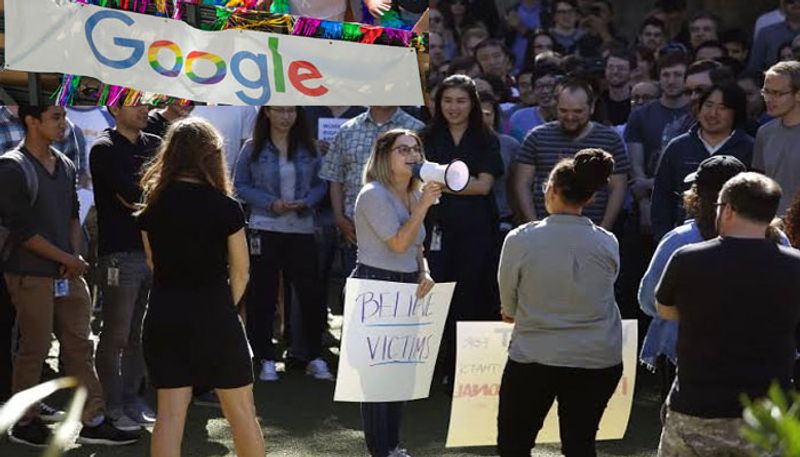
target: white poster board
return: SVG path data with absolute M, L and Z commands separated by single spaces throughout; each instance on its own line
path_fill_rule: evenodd
M 412 400 L 428 397 L 445 322 L 455 283 L 438 284 L 422 299 L 417 299 L 415 295 L 417 284 L 411 284 L 349 278 L 346 284 L 342 339 L 334 400 L 348 402 L 386 402 Z
M 513 325 L 500 322 L 457 322 L 457 360 L 452 407 L 446 447 L 489 446 L 496 445 L 499 392 L 503 372 L 508 356 L 507 351 Z M 638 328 L 636 320 L 623 320 L 623 374 L 617 389 L 609 402 L 600 424 L 597 436 L 598 440 L 621 439 L 625 434 L 631 410 L 635 384 Z M 558 424 L 557 406 L 555 402 L 537 437 L 537 443 L 560 443 Z
M 343 118 L 320 118 L 318 121 L 318 135 L 317 137 L 319 141 L 325 141 L 331 143 L 342 125 L 350 119 Z

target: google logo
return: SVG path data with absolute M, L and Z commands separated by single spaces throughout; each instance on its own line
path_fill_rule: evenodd
M 252 97 L 241 90 L 234 93 L 242 102 L 252 105 L 266 105 L 272 95 L 266 54 L 247 51 L 238 51 L 231 56 L 229 63 L 216 54 L 192 49 L 184 58 L 183 52 L 177 43 L 169 40 L 155 40 L 147 48 L 147 61 L 151 69 L 160 76 L 177 79 L 182 73 L 195 84 L 212 85 L 220 83 L 229 73 L 242 86 L 249 89 L 260 90 L 260 95 Z M 322 83 L 312 88 L 310 83 L 323 77 L 318 68 L 308 61 L 297 60 L 290 62 L 285 75 L 283 58 L 279 51 L 279 37 L 269 37 L 267 43 L 272 60 L 273 74 L 276 92 L 282 93 L 286 92 L 286 78 L 295 90 L 309 97 L 319 97 L 327 93 L 328 89 Z M 135 20 L 123 12 L 112 10 L 105 10 L 92 14 L 86 21 L 84 30 L 87 41 L 93 55 L 102 64 L 110 68 L 122 70 L 130 68 L 137 64 L 144 58 L 145 42 L 137 39 L 115 36 L 112 41 L 115 46 L 130 49 L 129 57 L 122 59 L 113 59 L 103 54 L 97 47 L 93 37 L 94 29 L 103 21 L 118 21 L 129 27 L 135 25 Z M 241 64 L 246 61 L 253 61 L 258 71 L 258 78 L 248 78 L 241 72 Z M 207 61 L 215 71 L 210 75 L 199 75 L 195 70 L 198 61 Z M 164 67 L 158 55 L 165 52 L 174 55 L 174 64 L 168 68 Z

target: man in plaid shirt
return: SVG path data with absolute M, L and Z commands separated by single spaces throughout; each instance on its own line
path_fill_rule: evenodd
M 373 145 L 380 135 L 392 129 L 401 128 L 418 131 L 423 128 L 424 124 L 399 108 L 400 107 L 370 107 L 368 111 L 359 115 L 343 124 L 337 133 L 327 154 L 323 157 L 322 166 L 319 174 L 321 178 L 330 182 L 330 196 L 336 224 L 344 240 L 342 248 L 343 262 L 343 270 L 346 275 L 355 267 L 356 251 L 355 228 L 353 222 L 353 217 L 356 198 L 363 184 L 362 179 L 363 170 L 370 155 Z
M 0 154 L 12 149 L 24 138 L 24 129 L 19 119 L 16 114 L 17 107 L 0 106 Z

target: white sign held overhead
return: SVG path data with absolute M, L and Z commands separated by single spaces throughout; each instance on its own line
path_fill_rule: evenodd
M 174 97 L 211 103 L 238 105 L 422 105 L 422 94 L 415 49 L 328 40 L 245 30 L 202 31 L 180 21 L 80 3 L 61 3 L 54 0 L 14 0 L 5 4 L 5 68 L 33 72 L 52 72 L 94 77 L 106 83 Z

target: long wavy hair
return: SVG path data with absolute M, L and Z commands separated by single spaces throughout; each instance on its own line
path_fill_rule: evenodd
M 216 129 L 207 121 L 194 117 L 190 117 L 178 121 L 171 125 L 166 134 L 165 139 L 153 159 L 146 167 L 139 184 L 143 190 L 143 199 L 138 214 L 146 212 L 153 204 L 157 202 L 169 184 L 180 178 L 195 179 L 207 184 L 228 196 L 233 196 L 233 187 L 227 169 L 225 160 L 223 139 Z
M 703 193 L 699 192 L 696 184 L 692 184 L 691 188 L 683 193 L 683 199 L 684 207 L 689 217 L 694 218 L 703 239 L 706 240 L 716 237 L 718 234 L 716 226 L 716 208 L 715 204 L 717 197 L 717 193 Z
M 309 128 L 304 109 L 295 105 L 296 115 L 296 119 L 289 132 L 289 147 L 287 157 L 289 161 L 293 160 L 299 146 L 303 146 L 313 156 L 317 156 L 317 151 Z M 253 146 L 251 161 L 257 161 L 265 144 L 272 141 L 269 116 L 267 110 L 272 109 L 268 106 L 262 106 L 258 112 L 254 126 L 252 138 Z

